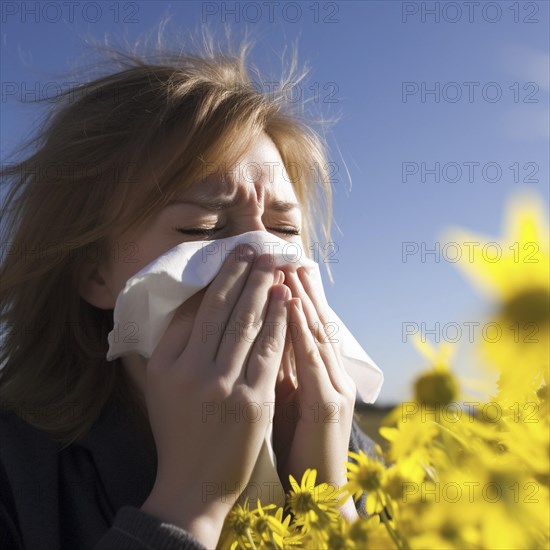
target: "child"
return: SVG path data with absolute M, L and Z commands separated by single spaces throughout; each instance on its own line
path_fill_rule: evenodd
M 324 147 L 318 135 L 285 105 L 285 98 L 265 95 L 255 88 L 246 69 L 246 44 L 238 55 L 165 53 L 153 62 L 137 55 L 113 52 L 120 69 L 60 95 L 49 119 L 31 145 L 34 150 L 4 170 L 9 189 L 6 200 L 1 309 L 4 336 L 0 359 L 0 547 L 31 550 L 41 548 L 215 548 L 223 523 L 240 490 L 224 493 L 224 489 L 245 487 L 262 445 L 268 414 L 256 422 L 201 420 L 201 405 L 206 402 L 224 403 L 230 411 L 250 403 L 276 403 L 273 431 L 279 476 L 287 489 L 289 473 L 299 480 L 307 467 L 317 468 L 319 481 L 343 485 L 348 449 L 372 451 L 372 443 L 354 424 L 355 383 L 340 366 L 338 355 L 323 329 L 324 309 L 314 298 L 308 278 L 301 270 L 275 269 L 268 254 L 251 258 L 243 246 L 229 255 L 215 281 L 181 306 L 149 361 L 136 354 L 107 362 L 107 335 L 113 328 L 113 309 L 118 294 L 132 275 L 163 253 L 184 241 L 227 237 L 253 230 L 266 230 L 305 247 L 317 238 L 315 221 L 330 239 L 331 190 Z M 252 320 L 265 323 L 256 338 L 202 338 L 201 327 L 208 321 L 230 329 Z M 319 422 L 306 412 L 316 403 L 335 405 L 337 422 Z M 268 334 L 264 326 L 298 325 L 301 337 L 289 343 L 282 330 Z M 305 412 L 293 422 L 283 419 L 279 411 L 290 402 Z M 340 511 L 351 522 L 358 514 L 351 498 Z M 204 485 L 217 488 L 205 498 Z M 327 224 L 319 217 L 325 202 Z

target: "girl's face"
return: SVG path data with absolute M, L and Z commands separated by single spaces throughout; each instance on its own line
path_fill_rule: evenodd
M 111 236 L 109 251 L 113 252 L 104 264 L 94 269 L 94 276 L 88 278 L 81 287 L 81 296 L 90 303 L 102 309 L 113 309 L 118 295 L 124 287 L 127 280 L 152 261 L 172 248 L 183 242 L 229 237 L 255 230 L 265 230 L 291 242 L 300 242 L 300 233 L 302 226 L 302 216 L 295 193 L 277 149 L 265 132 L 229 171 L 223 177 L 213 176 L 181 194 L 180 200 L 164 208 L 142 229 Z M 210 231 L 200 235 L 200 229 Z
M 224 177 L 212 176 L 183 193 L 178 202 L 165 207 L 139 232 L 133 231 L 111 236 L 110 250 L 118 251 L 117 255 L 111 254 L 107 261 L 81 277 L 80 292 L 83 299 L 100 309 L 114 309 L 117 296 L 124 287 L 127 280 L 160 255 L 183 242 L 229 237 L 255 230 L 265 230 L 291 242 L 301 242 L 299 234 L 302 228 L 302 214 L 294 191 L 276 146 L 264 132 Z M 135 373 L 140 370 L 144 372 L 145 360 L 138 355 L 123 357 L 123 362 L 136 382 Z M 196 313 L 200 304 L 199 300 L 194 300 Z M 205 234 L 199 234 L 201 229 L 210 230 Z M 139 362 L 141 369 L 135 367 Z

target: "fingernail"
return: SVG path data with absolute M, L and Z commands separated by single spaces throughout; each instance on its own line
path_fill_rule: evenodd
M 272 295 L 276 298 L 282 301 L 286 301 L 288 297 L 288 288 L 285 286 L 276 286 L 272 288 Z
M 277 270 L 276 272 L 274 284 L 281 284 L 284 282 L 285 278 L 284 272 L 280 271 L 282 270 Z
M 255 260 L 256 256 L 255 250 L 251 247 L 247 245 L 245 245 L 239 248 L 238 259 L 241 261 L 252 262 Z

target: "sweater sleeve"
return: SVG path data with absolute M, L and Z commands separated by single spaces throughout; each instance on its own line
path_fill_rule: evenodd
M 376 452 L 376 443 L 367 435 L 362 431 L 355 419 L 354 418 L 350 437 L 350 444 L 349 449 L 355 452 L 361 450 L 370 458 L 383 461 L 381 457 Z
M 166 523 L 137 508 L 130 506 L 123 506 L 119 510 L 111 527 L 95 545 L 93 550 L 111 550 L 115 548 L 119 550 L 205 550 L 205 546 L 189 533 L 179 527 Z
M 95 545 L 93 550 L 149 550 L 206 550 L 204 546 L 189 533 L 173 525 L 165 523 L 135 507 L 124 506 L 118 512 L 112 525 Z M 15 523 L 3 503 L 0 503 L 0 548 L 15 550 L 24 550 L 24 546 Z
M 191 534 L 180 528 L 162 521 L 133 506 L 123 506 L 118 511 L 110 528 L 105 531 L 98 542 L 94 545 L 93 550 L 168 550 L 205 550 L 204 546 L 195 538 Z M 3 467 L 0 462 L 0 549 L 25 550 L 26 546 L 22 538 L 13 494 Z M 48 547 L 46 541 L 44 547 Z

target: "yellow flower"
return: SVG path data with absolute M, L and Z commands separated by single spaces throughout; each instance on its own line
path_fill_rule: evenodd
M 277 507 L 272 504 L 262 508 L 260 498 L 258 500 L 255 519 L 253 525 L 254 530 L 261 540 L 264 547 L 274 549 L 283 549 L 283 539 L 289 535 L 287 527 L 291 517 L 288 517 L 288 521 L 286 526 L 281 522 L 282 512 L 282 508 L 278 508 L 281 512 L 280 516 L 267 513 Z
M 295 524 L 291 524 L 291 514 L 287 514 L 283 520 L 283 508 L 279 507 L 275 513 L 275 517 L 280 524 L 284 527 L 287 532 L 282 538 L 282 547 L 287 548 L 295 546 L 301 546 L 304 537 Z M 279 541 L 278 535 L 274 535 L 276 541 Z
M 456 400 L 459 392 L 459 387 L 455 377 L 449 370 L 449 365 L 454 349 L 451 344 L 447 343 L 442 344 L 437 351 L 427 341 L 423 341 L 418 335 L 414 335 L 412 342 L 421 354 L 429 360 L 433 368 L 427 371 L 418 377 L 415 383 L 415 399 L 422 406 L 433 407 L 442 407 Z
M 390 500 L 389 511 L 393 512 L 394 506 L 394 502 L 398 505 L 405 502 L 410 498 L 415 499 L 420 494 L 418 488 L 425 478 L 425 471 L 415 460 L 405 459 L 387 468 L 383 488 Z
M 224 550 L 226 549 L 243 548 L 254 548 L 260 543 L 259 538 L 254 531 L 253 528 L 255 521 L 255 512 L 250 510 L 248 500 L 246 500 L 243 506 L 235 504 L 229 513 L 224 524 L 220 538 L 222 542 L 218 547 Z
M 332 518 L 338 517 L 339 513 L 334 487 L 325 482 L 317 486 L 315 485 L 317 473 L 316 469 L 307 469 L 304 473 L 300 484 L 299 485 L 292 475 L 289 475 L 291 489 L 288 494 L 287 502 L 291 510 L 295 517 L 295 522 L 297 526 L 303 526 L 306 533 L 311 529 L 318 529 L 326 527 L 330 522 Z
M 345 474 L 349 481 L 340 489 L 339 494 L 344 495 L 339 502 L 343 503 L 351 494 L 356 502 L 362 495 L 366 491 L 366 510 L 367 514 L 372 514 L 380 512 L 385 505 L 387 500 L 383 489 L 383 485 L 385 481 L 385 467 L 380 461 L 370 458 L 360 449 L 358 454 L 350 450 L 348 455 L 358 463 L 348 462 L 346 466 L 349 471 Z
M 415 415 L 402 412 L 402 420 L 394 427 L 383 426 L 379 428 L 380 435 L 390 442 L 390 446 L 388 450 L 388 458 L 392 461 L 404 460 L 407 459 L 414 463 L 421 465 L 428 470 L 431 463 L 431 457 L 429 445 L 434 438 L 438 433 L 438 428 L 434 422 L 422 417 L 417 407 Z M 402 409 L 407 412 L 409 410 L 403 407 L 407 405 L 403 403 L 401 407 L 396 407 L 395 410 Z
M 412 342 L 423 357 L 427 359 L 431 368 L 422 373 L 415 381 L 415 400 L 411 402 L 402 402 L 401 407 L 397 407 L 383 420 L 384 430 L 392 441 L 396 438 L 391 436 L 392 431 L 385 428 L 390 426 L 397 427 L 401 424 L 408 424 L 403 430 L 404 439 L 408 439 L 410 444 L 414 447 L 418 447 L 417 434 L 412 428 L 415 421 L 428 425 L 434 422 L 441 423 L 441 417 L 449 414 L 448 405 L 452 405 L 450 410 L 457 405 L 456 400 L 459 395 L 459 383 L 448 367 L 452 356 L 455 351 L 455 347 L 448 343 L 444 343 L 437 349 L 417 335 L 413 335 Z M 433 428 L 427 428 L 426 437 L 429 433 L 433 437 L 437 431 Z M 417 424 L 414 428 L 421 428 Z M 428 436 L 426 443 L 430 440 Z
M 512 406 L 517 400 L 528 401 L 534 397 L 541 384 L 548 381 L 549 358 L 550 284 L 550 261 L 548 227 L 542 201 L 534 197 L 523 196 L 510 201 L 504 230 L 505 236 L 501 239 L 493 239 L 461 231 L 454 231 L 448 239 L 457 242 L 470 254 L 463 254 L 457 265 L 479 287 L 498 300 L 493 321 L 484 326 L 492 328 L 485 331 L 481 343 L 481 349 L 488 361 L 500 370 L 499 389 L 498 397 L 505 406 Z
M 469 278 L 483 290 L 509 306 L 520 295 L 542 296 L 548 294 L 550 275 L 548 225 L 542 201 L 536 197 L 524 195 L 511 200 L 508 206 L 503 239 L 497 240 L 458 230 L 450 232 L 449 239 L 462 245 L 462 249 L 469 253 L 463 253 L 457 265 Z M 543 315 L 547 320 L 548 313 L 545 309 Z M 520 318 L 522 312 L 518 310 Z

